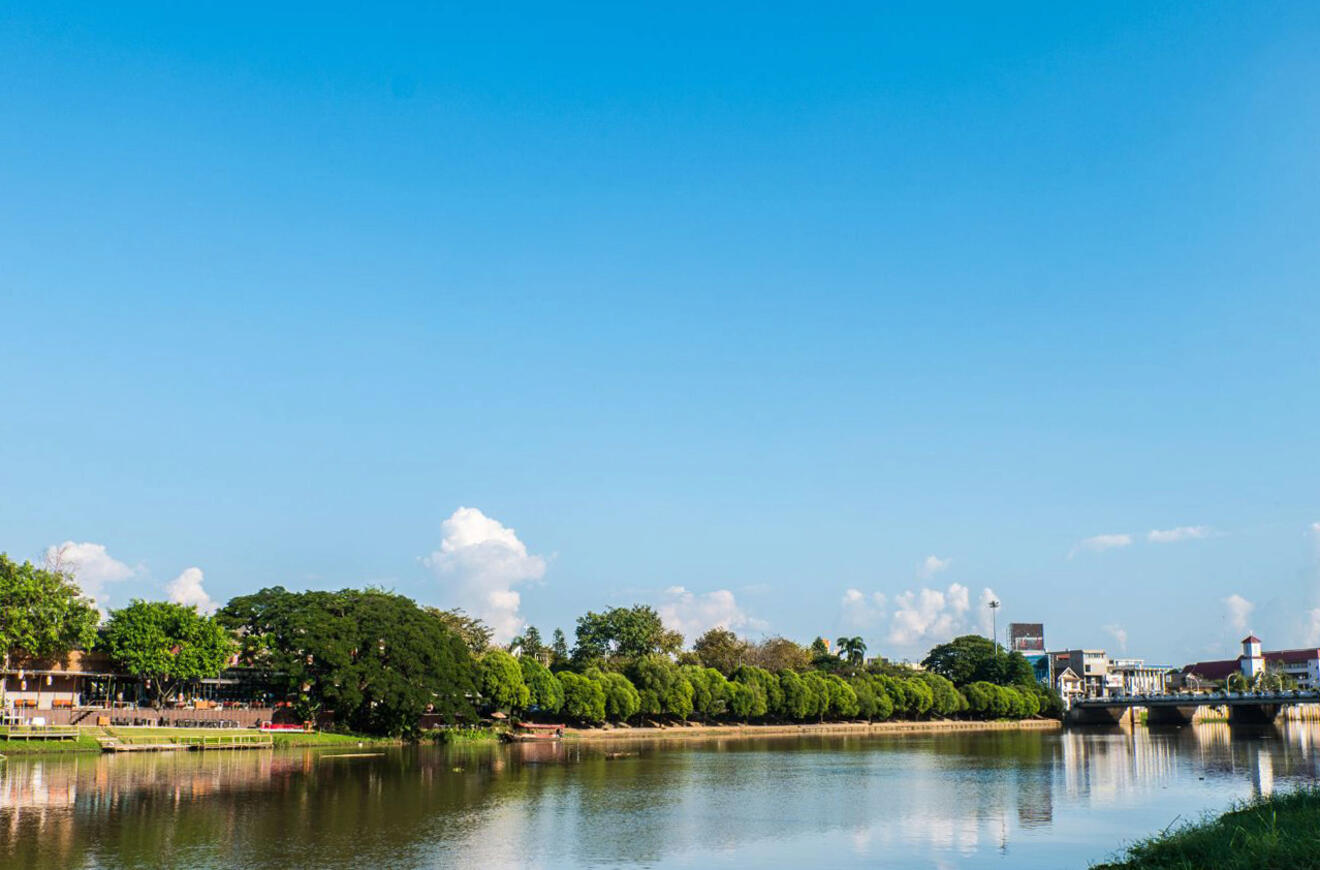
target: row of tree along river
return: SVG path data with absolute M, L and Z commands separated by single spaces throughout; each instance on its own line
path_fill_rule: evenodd
M 868 658 L 861 637 L 838 638 L 836 652 L 820 637 L 807 647 L 780 636 L 752 642 L 716 627 L 685 648 L 684 637 L 665 627 L 656 610 L 644 605 L 587 613 L 577 620 L 574 645 L 557 629 L 548 645 L 533 627 L 504 647 L 493 644 L 490 628 L 462 611 L 420 606 L 409 598 L 379 589 L 293 592 L 277 587 L 234 598 L 212 616 L 177 603 L 137 601 L 102 618 L 69 575 L 0 557 L 0 638 L 7 658 L 58 657 L 75 648 L 103 650 L 122 674 L 139 680 L 161 704 L 235 664 L 259 674 L 274 698 L 307 719 L 330 718 L 337 727 L 373 734 L 412 735 L 422 720 L 463 723 L 493 712 L 583 724 L 685 720 L 749 723 L 906 719 L 1059 717 L 1059 697 L 1035 681 L 1027 661 L 973 634 L 934 648 L 919 668 Z

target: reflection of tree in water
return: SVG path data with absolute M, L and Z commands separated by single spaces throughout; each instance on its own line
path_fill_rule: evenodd
M 721 853 L 779 843 L 827 842 L 863 854 L 967 855 L 1010 844 L 1023 833 L 1056 825 L 1056 806 L 1119 806 L 1178 777 L 1230 777 L 1266 792 L 1273 782 L 1316 777 L 1315 723 L 1289 723 L 1253 736 L 1219 723 L 1169 731 L 972 732 L 876 737 L 820 737 L 755 740 L 715 739 L 689 744 L 636 742 L 482 745 L 391 750 L 382 757 L 350 758 L 341 750 L 16 759 L 0 769 L 0 866 L 32 867 L 281 866 L 351 867 L 465 865 L 663 863 L 682 851 Z
M 16 866 L 45 867 L 84 866 L 87 852 L 94 850 L 106 865 L 129 867 L 159 867 L 163 856 L 201 850 L 219 864 L 263 864 L 277 860 L 292 866 L 350 866 L 353 857 L 408 848 L 396 835 L 417 828 L 432 813 L 451 815 L 461 822 L 464 808 L 483 799 L 482 789 L 489 776 L 455 773 L 438 752 L 421 761 L 417 753 L 404 751 L 381 758 L 333 758 L 334 753 L 195 753 L 17 761 L 1 774 L 6 785 L 38 772 L 53 792 L 73 791 L 73 804 L 60 807 L 38 801 L 6 802 L 0 809 L 0 825 L 13 833 L 0 844 L 0 857 Z M 37 795 L 29 789 L 15 794 Z

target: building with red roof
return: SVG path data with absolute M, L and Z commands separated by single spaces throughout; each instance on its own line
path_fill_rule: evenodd
M 1300 689 L 1320 688 L 1320 647 L 1261 652 L 1261 640 L 1252 634 L 1242 640 L 1243 654 L 1235 659 L 1199 662 L 1185 666 L 1181 672 L 1184 682 L 1190 676 L 1209 682 L 1222 682 L 1236 672 L 1251 680 L 1264 671 L 1282 674 L 1294 680 Z

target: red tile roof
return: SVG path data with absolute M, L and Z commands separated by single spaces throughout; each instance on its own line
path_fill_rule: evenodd
M 1239 659 L 1201 662 L 1185 666 L 1182 670 L 1183 674 L 1195 674 L 1206 679 L 1213 680 L 1225 679 L 1233 673 L 1240 671 L 1240 664 L 1241 656 Z
M 1263 653 L 1263 657 L 1268 661 L 1281 661 L 1287 663 L 1298 663 L 1320 658 L 1320 648 L 1309 648 L 1267 652 Z
M 1253 634 L 1252 634 L 1242 640 L 1242 643 L 1254 643 L 1258 644 L 1261 643 L 1261 640 Z
M 1193 673 L 1207 679 L 1216 680 L 1224 679 L 1233 673 L 1241 670 L 1242 655 L 1238 659 L 1201 662 L 1185 666 L 1182 670 L 1183 674 Z M 1279 662 L 1295 664 L 1320 658 L 1320 648 L 1299 649 L 1263 652 L 1262 657 L 1268 662 Z

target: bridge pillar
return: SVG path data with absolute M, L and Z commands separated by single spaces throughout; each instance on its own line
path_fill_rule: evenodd
M 1274 722 L 1280 712 L 1282 705 L 1263 703 L 1261 704 L 1232 704 L 1229 708 L 1229 724 L 1269 724 Z
M 1117 706 L 1081 705 L 1073 707 L 1070 713 L 1070 721 L 1075 724 L 1102 725 L 1119 725 L 1129 709 L 1125 706 Z
M 1192 723 L 1197 706 L 1177 706 L 1153 705 L 1147 708 L 1147 725 L 1188 725 Z

